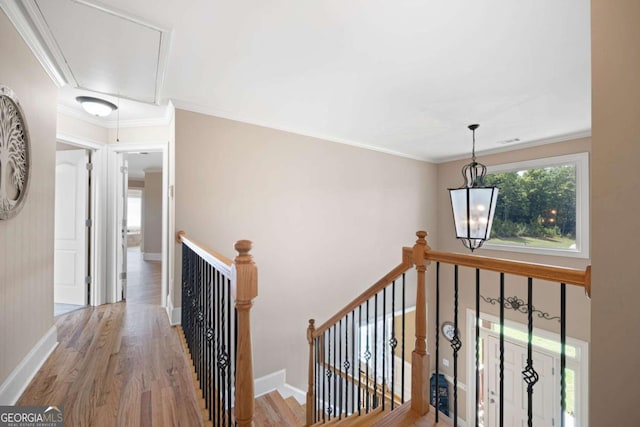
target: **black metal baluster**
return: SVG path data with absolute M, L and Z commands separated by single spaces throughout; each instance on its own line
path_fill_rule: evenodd
M 500 389 L 499 394 L 500 409 L 499 414 L 499 426 L 504 427 L 504 321 L 505 281 L 505 277 L 504 273 L 500 273 L 500 344 L 499 342 L 500 350 L 500 368 L 499 377 L 500 381 L 499 386 Z
M 528 328 L 527 351 L 527 365 L 523 373 L 524 380 L 527 384 L 528 410 L 528 426 L 533 427 L 533 388 L 539 377 L 533 366 L 532 353 L 533 327 L 533 306 L 532 302 L 533 292 L 533 279 L 528 277 L 528 300 L 527 304 L 528 312 Z
M 333 330 L 333 349 L 334 347 L 333 356 L 333 362 L 332 366 L 333 374 L 332 379 L 333 377 L 333 411 L 334 417 L 337 416 L 336 413 L 338 410 L 338 383 L 337 356 L 337 339 L 336 326 L 334 323 Z
M 369 320 L 369 300 L 367 300 L 366 305 L 366 332 L 367 330 L 366 339 L 366 349 L 365 353 L 366 371 L 366 378 L 365 376 L 366 384 L 366 388 L 365 413 L 368 413 L 370 408 L 370 398 L 369 375 L 369 368 L 371 356 L 369 340 L 370 333 Z
M 229 426 L 231 426 L 232 420 L 232 410 L 233 406 L 232 391 L 232 376 L 233 370 L 231 365 L 233 361 L 231 354 L 233 347 L 231 339 L 232 335 L 232 315 L 233 311 L 232 306 L 233 303 L 231 293 L 231 280 L 227 278 L 227 322 L 228 326 L 227 337 L 227 415 L 229 422 Z
M 435 369 L 436 367 L 435 376 L 435 416 L 436 424 L 439 420 L 439 411 L 440 413 L 439 404 L 439 388 L 438 390 L 439 382 L 439 342 L 440 320 L 440 262 L 436 262 L 436 319 L 435 342 L 435 352 L 436 358 Z M 431 388 L 430 391 L 431 394 Z
M 392 283 L 392 305 L 391 314 L 392 312 L 391 320 L 392 324 L 391 325 L 392 334 L 389 343 L 391 350 L 391 356 L 390 354 L 391 362 L 391 410 L 395 409 L 394 408 L 395 394 L 395 349 L 397 345 L 397 340 L 395 336 L 395 279 Z
M 328 362 L 330 359 L 330 334 L 329 330 L 326 330 L 323 335 L 323 359 L 322 363 L 323 369 L 323 407 L 322 416 L 323 422 L 327 420 L 326 414 L 328 409 L 327 406 L 327 396 L 329 376 L 330 372 L 328 370 Z M 329 398 L 330 401 L 330 395 Z
M 356 334 L 355 325 L 355 308 L 351 314 L 352 323 L 351 321 L 352 329 L 352 360 L 351 365 L 352 373 L 351 378 L 352 376 L 351 387 L 351 414 L 355 413 L 355 404 L 356 400 L 355 395 L 355 378 L 356 380 L 355 371 L 356 362 L 355 364 L 356 355 L 356 351 L 355 338 Z
M 219 342 L 219 293 L 220 272 L 214 268 L 212 304 L 213 325 L 212 355 L 213 377 L 213 402 L 214 422 L 216 426 L 220 426 L 220 411 L 221 413 L 219 390 L 220 390 L 219 379 L 219 368 L 217 359 Z
M 451 341 L 451 345 L 453 349 L 454 367 L 454 379 L 453 383 L 454 405 L 454 416 L 453 420 L 454 425 L 458 425 L 458 392 L 457 388 L 458 364 L 458 353 L 462 345 L 459 335 L 458 320 L 459 288 L 459 266 L 455 264 L 454 269 L 454 336 Z M 436 383 L 439 381 L 436 378 Z
M 359 318 L 358 327 L 359 332 L 358 353 L 358 358 L 357 356 L 358 364 L 358 399 L 357 404 L 358 410 L 358 414 L 361 415 L 362 401 L 361 403 L 362 389 L 361 360 L 363 356 L 361 352 L 361 346 L 362 340 L 360 335 L 362 331 L 362 303 L 359 308 Z
M 372 405 L 374 409 L 378 407 L 377 386 L 377 362 L 378 354 L 377 350 L 378 338 L 377 339 L 378 333 L 377 323 L 378 315 L 378 295 L 376 292 L 374 299 L 374 344 L 373 342 L 374 349 L 373 353 L 374 363 L 373 367 L 374 371 L 373 382 L 373 400 Z
M 560 369 L 561 385 L 561 411 L 560 426 L 565 427 L 566 397 L 566 324 L 566 284 L 561 282 L 561 311 L 560 315 L 561 329 L 561 365 Z
M 406 312 L 405 291 L 405 272 L 402 275 L 402 353 L 401 376 L 401 403 L 404 404 L 405 400 L 404 392 L 405 386 L 405 341 L 406 343 L 405 334 L 405 316 Z
M 212 413 L 211 400 L 211 386 L 210 377 L 211 373 L 210 360 L 210 331 L 211 327 L 210 320 L 210 316 L 211 304 L 210 306 L 211 288 L 210 278 L 211 270 L 211 266 L 207 263 L 205 266 L 205 281 L 206 285 L 205 304 L 205 309 L 204 313 L 205 317 L 205 335 L 206 339 L 205 348 L 205 375 L 204 398 L 209 416 L 209 420 L 211 420 Z
M 343 366 L 344 368 L 344 381 L 342 381 L 344 384 L 343 396 L 344 404 L 341 411 L 345 413 L 345 417 L 348 416 L 348 407 L 349 375 L 349 358 L 348 345 L 349 341 L 348 322 L 348 313 L 345 318 L 345 349 Z
M 383 412 L 385 408 L 386 392 L 385 387 L 386 383 L 385 379 L 386 367 L 385 361 L 386 357 L 386 319 L 386 286 L 383 290 L 382 316 L 383 321 L 382 330 L 381 350 L 382 352 L 382 387 L 381 389 L 382 407 Z
M 342 403 L 343 391 L 342 362 L 342 319 L 340 319 L 338 323 L 338 354 L 337 365 L 333 364 L 338 374 L 337 380 L 338 384 L 338 391 L 337 398 L 338 406 L 337 404 L 338 412 L 338 418 L 341 419 L 342 414 L 343 410 Z
M 218 359 L 220 376 L 221 398 L 222 426 L 226 426 L 226 389 L 225 360 L 224 356 L 226 352 L 226 306 L 225 281 L 223 281 L 220 290 L 221 297 L 220 306 L 220 338 Z
M 475 369 L 476 379 L 475 402 L 475 426 L 479 427 L 479 417 L 478 410 L 480 398 L 480 371 L 479 367 L 480 353 L 480 270 L 476 269 L 476 298 L 475 341 Z

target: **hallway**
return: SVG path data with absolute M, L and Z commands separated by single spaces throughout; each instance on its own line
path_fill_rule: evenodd
M 82 309 L 56 318 L 59 345 L 41 369 L 18 402 L 19 405 L 60 405 L 64 406 L 65 426 L 195 426 L 202 425 L 200 405 L 194 387 L 190 365 L 181 343 L 177 330 L 169 325 L 165 310 L 160 307 L 160 262 L 143 262 L 138 250 L 139 262 L 135 262 L 136 253 L 132 254 L 130 269 L 129 301 Z

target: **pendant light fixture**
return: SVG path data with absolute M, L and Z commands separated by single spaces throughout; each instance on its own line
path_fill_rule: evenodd
M 465 247 L 473 251 L 481 247 L 484 242 L 490 238 L 491 229 L 497 201 L 498 187 L 483 187 L 483 180 L 487 171 L 486 166 L 476 161 L 475 150 L 475 132 L 479 125 L 473 124 L 467 127 L 472 131 L 473 139 L 472 157 L 471 162 L 462 168 L 462 172 L 465 182 L 459 189 L 449 189 L 456 233 L 456 237 L 461 240 Z

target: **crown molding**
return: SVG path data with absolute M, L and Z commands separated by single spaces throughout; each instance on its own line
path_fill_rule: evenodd
M 498 148 L 479 151 L 476 151 L 476 156 L 484 156 L 513 151 L 544 145 L 591 137 L 591 128 L 583 130 L 569 133 L 550 137 L 533 140 L 515 144 L 511 144 Z M 437 164 L 467 159 L 471 158 L 468 153 L 466 154 L 434 159 L 433 162 Z
M 57 109 L 60 114 L 77 119 L 96 126 L 109 129 L 114 129 L 118 128 L 118 121 L 101 119 L 90 115 L 80 108 L 71 107 L 65 104 L 58 104 Z M 141 127 L 164 126 L 168 126 L 171 120 L 171 108 L 166 108 L 164 115 L 162 117 L 135 119 L 120 120 L 119 125 L 120 128 L 134 128 Z
M 43 24 L 45 29 L 47 25 L 42 22 L 42 16 L 37 11 L 37 7 L 32 0 L 25 0 L 21 2 L 6 0 L 0 0 L 0 6 L 14 26 L 43 68 L 57 87 L 61 87 L 69 83 L 66 73 L 58 67 L 58 63 L 54 58 L 55 55 L 50 51 L 46 42 L 43 38 L 49 31 L 41 31 L 39 34 L 36 28 L 42 30 Z

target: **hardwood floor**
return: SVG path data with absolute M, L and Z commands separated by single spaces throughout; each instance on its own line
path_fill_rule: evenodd
M 158 267 L 156 292 L 148 283 L 131 283 L 129 301 L 82 309 L 56 318 L 59 345 L 33 380 L 19 401 L 18 405 L 64 405 L 65 426 L 199 426 L 203 424 L 199 398 L 194 388 L 191 370 L 176 329 L 169 325 L 166 313 L 159 305 L 159 262 L 147 267 Z
M 142 252 L 139 247 L 130 247 L 127 252 L 127 303 L 139 303 L 161 305 L 161 262 L 157 261 L 144 261 Z

